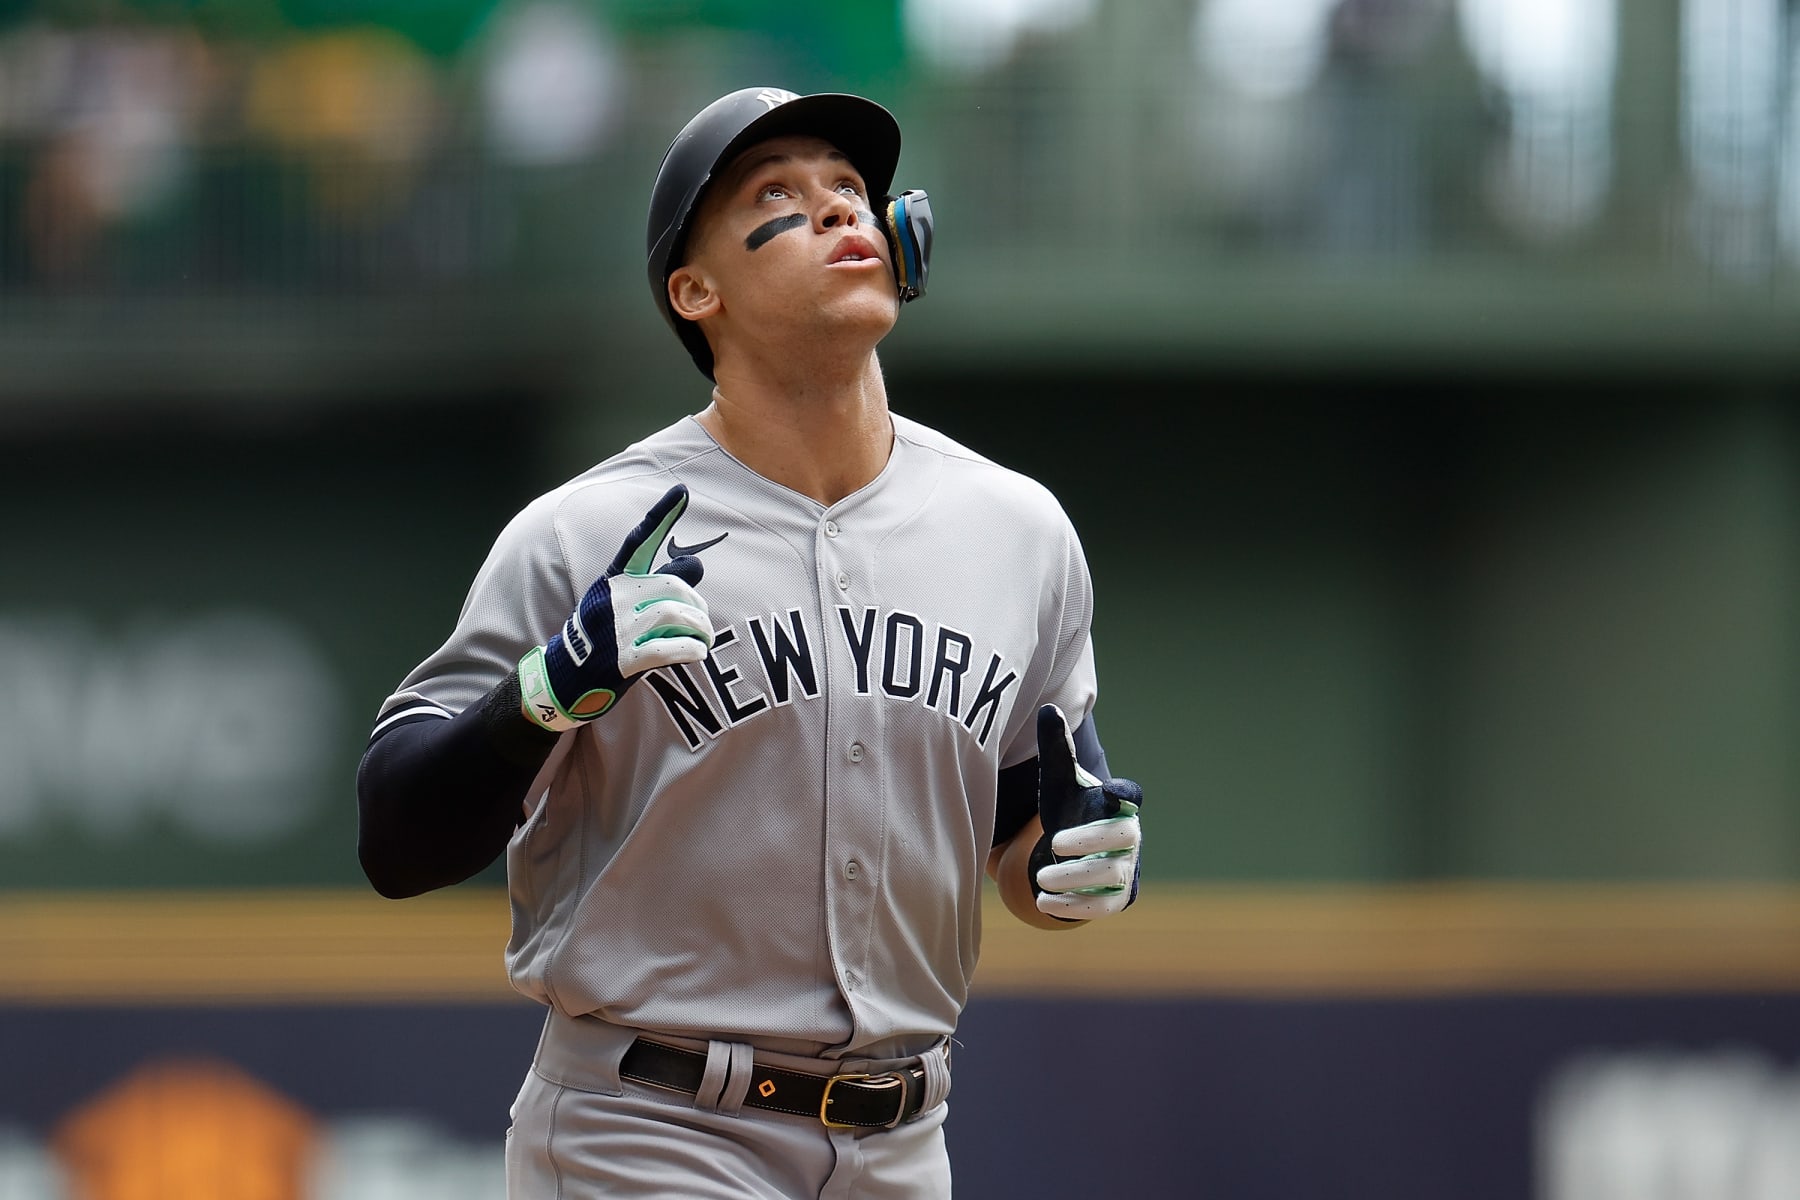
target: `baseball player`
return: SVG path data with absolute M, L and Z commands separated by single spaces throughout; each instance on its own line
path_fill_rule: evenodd
M 396 898 L 459 882 L 506 852 L 512 911 L 509 980 L 549 1008 L 539 1048 L 512 1112 L 506 1165 L 512 1197 L 937 1197 L 951 1190 L 942 1132 L 950 1083 L 948 1045 L 976 969 L 984 868 L 1014 915 L 1050 929 L 1122 912 L 1137 893 L 1140 789 L 1110 775 L 1095 730 L 1090 577 L 1071 523 L 1045 488 L 889 410 L 875 351 L 904 301 L 924 291 L 932 234 L 928 199 L 920 191 L 889 195 L 901 141 L 893 116 L 867 99 L 750 88 L 714 101 L 677 135 L 654 181 L 647 270 L 657 305 L 713 388 L 708 408 L 649 436 L 525 507 L 500 534 L 447 640 L 384 701 L 358 776 L 361 863 L 379 892 Z

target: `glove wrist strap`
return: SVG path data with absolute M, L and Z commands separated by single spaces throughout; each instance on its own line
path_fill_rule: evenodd
M 547 730 L 558 733 L 577 728 L 581 722 L 567 712 L 557 700 L 550 686 L 544 648 L 536 645 L 520 659 L 518 666 L 521 711 L 533 723 Z

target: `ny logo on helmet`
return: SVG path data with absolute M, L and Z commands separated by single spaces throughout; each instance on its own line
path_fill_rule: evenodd
M 797 99 L 799 94 L 787 90 L 774 88 L 765 88 L 758 93 L 755 99 L 764 103 L 770 110 L 779 105 Z

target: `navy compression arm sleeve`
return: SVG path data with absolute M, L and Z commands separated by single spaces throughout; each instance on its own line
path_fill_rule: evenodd
M 425 716 L 386 728 L 366 750 L 358 771 L 359 832 L 358 853 L 362 868 L 377 892 L 388 898 L 403 898 L 464 881 L 494 861 L 504 850 L 522 815 L 522 804 L 531 783 L 559 736 L 532 725 L 521 713 L 518 679 L 515 671 L 482 700 L 451 720 Z
M 1034 757 L 1024 762 L 1000 770 L 993 846 L 999 846 L 1014 837 L 1038 812 L 1038 759 Z M 1111 778 L 1104 751 L 1098 739 L 1092 714 L 1072 732 L 1077 761 L 1090 772 L 1102 780 Z

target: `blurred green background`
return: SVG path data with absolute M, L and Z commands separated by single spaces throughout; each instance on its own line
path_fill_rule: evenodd
M 907 134 L 898 185 L 928 188 L 939 223 L 930 297 L 908 308 L 882 353 L 894 406 L 1053 486 L 1081 531 L 1097 582 L 1102 729 L 1114 767 L 1147 785 L 1155 879 L 1352 882 L 1447 879 L 1785 881 L 1800 877 L 1797 789 L 1800 297 L 1800 25 L 1778 0 L 1041 0 L 771 5 L 742 0 L 182 0 L 24 4 L 0 4 L 0 842 L 0 888 L 356 884 L 354 767 L 379 701 L 450 629 L 468 581 L 504 520 L 534 495 L 707 400 L 707 388 L 653 311 L 642 273 L 643 212 L 661 150 L 691 112 L 740 85 L 859 90 L 894 108 Z

